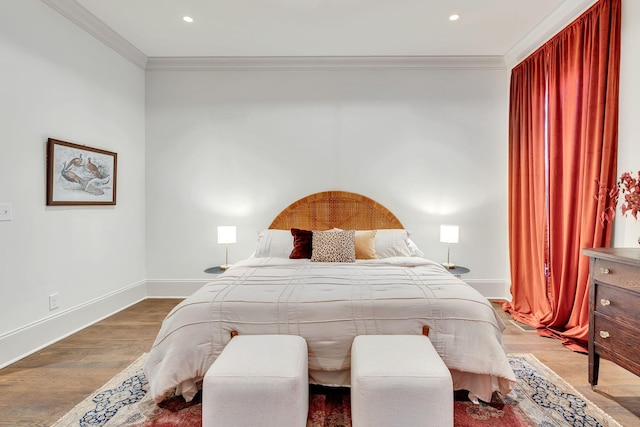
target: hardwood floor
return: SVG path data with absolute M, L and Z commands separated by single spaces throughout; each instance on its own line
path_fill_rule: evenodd
M 5 368 L 0 371 L 0 426 L 50 426 L 78 403 L 150 349 L 164 317 L 180 300 L 172 299 L 149 299 L 134 305 L 63 340 L 49 346 Z
M 0 371 L 0 426 L 49 426 L 86 397 L 131 363 L 150 348 L 163 318 L 180 300 L 172 299 L 150 299 L 141 302 L 5 368 Z M 539 337 L 535 332 L 523 331 L 510 321 L 509 316 L 501 310 L 499 303 L 494 302 L 494 306 L 507 325 L 503 335 L 506 350 L 510 353 L 532 353 L 541 361 L 570 383 L 581 393 L 599 406 L 624 426 L 640 426 L 640 378 L 605 360 L 601 362 L 599 385 L 593 391 L 587 381 L 587 356 L 569 351 L 562 346 L 558 340 Z

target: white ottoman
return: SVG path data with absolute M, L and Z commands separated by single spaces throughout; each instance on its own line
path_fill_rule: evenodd
M 427 337 L 423 335 L 365 335 L 354 338 L 351 353 L 351 406 L 353 427 L 416 427 L 423 426 L 438 427 L 453 426 L 453 387 L 450 372 L 435 350 Z
M 308 354 L 306 342 L 302 337 L 289 335 L 238 335 L 230 341 L 204 377 L 202 409 L 203 427 L 286 427 L 305 427 L 307 422 L 309 397 L 308 376 Z

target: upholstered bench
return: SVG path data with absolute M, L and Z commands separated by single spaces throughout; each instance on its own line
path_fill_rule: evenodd
M 237 335 L 230 341 L 205 375 L 203 385 L 202 418 L 204 427 L 302 427 L 306 426 L 308 414 L 308 352 L 306 342 L 302 337 L 289 335 Z
M 435 427 L 453 426 L 453 387 L 450 372 L 435 350 L 427 337 L 423 335 L 365 335 L 354 338 L 351 353 L 351 406 L 353 427 L 428 426 Z

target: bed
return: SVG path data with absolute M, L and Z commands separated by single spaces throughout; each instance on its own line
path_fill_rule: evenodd
M 362 195 L 338 191 L 312 194 L 286 207 L 259 236 L 255 253 L 232 267 L 176 306 L 166 317 L 146 360 L 144 368 L 154 400 L 160 402 L 171 395 L 182 395 L 188 402 L 194 397 L 206 372 L 235 334 L 294 334 L 306 338 L 309 351 L 309 383 L 331 386 L 349 386 L 350 349 L 354 336 L 368 334 L 426 334 L 451 372 L 455 390 L 467 390 L 472 396 L 490 402 L 493 392 L 508 393 L 516 380 L 503 347 L 501 333 L 505 326 L 486 298 L 438 264 L 425 258 L 395 215 L 378 203 Z

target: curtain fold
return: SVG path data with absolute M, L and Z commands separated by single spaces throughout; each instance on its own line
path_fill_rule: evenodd
M 545 59 L 545 81 L 543 85 L 547 95 L 546 145 L 548 155 L 542 160 L 547 168 L 547 191 L 544 202 L 540 201 L 540 190 L 535 187 L 536 194 L 529 194 L 529 203 L 535 206 L 531 227 L 541 227 L 537 213 L 542 203 L 548 216 L 542 226 L 547 235 L 541 237 L 533 233 L 523 233 L 527 227 L 510 227 L 510 250 L 512 266 L 512 303 L 504 306 L 517 319 L 537 328 L 540 335 L 558 337 L 572 350 L 586 351 L 588 331 L 588 289 L 589 259 L 581 254 L 581 248 L 610 246 L 611 224 L 601 225 L 598 215 L 600 207 L 593 197 L 599 192 L 595 179 L 610 187 L 616 183 L 621 0 L 601 0 L 534 54 Z M 517 137 L 525 133 L 537 135 L 541 130 L 522 131 L 518 129 L 529 124 L 545 129 L 537 120 L 519 118 L 516 112 L 521 109 L 512 100 L 510 120 L 510 162 L 520 162 L 510 167 L 510 184 L 523 162 L 540 161 L 540 155 L 523 161 L 518 154 L 525 139 Z M 525 221 L 527 204 L 514 205 L 510 204 L 510 222 L 515 223 Z M 548 274 L 543 287 L 539 282 L 540 273 L 528 270 L 538 268 L 541 255 L 545 258 Z M 512 77 L 512 85 L 538 85 L 540 78 L 524 83 Z M 530 249 L 523 249 L 527 238 L 539 239 Z M 527 258 L 526 250 L 535 251 L 534 257 Z M 538 182 L 537 177 L 527 176 L 526 180 Z M 526 165 L 529 169 L 538 171 L 541 167 Z M 522 196 L 513 194 L 510 186 L 510 199 Z M 523 90 L 511 87 L 512 94 Z M 534 143 L 538 145 L 540 137 L 536 137 Z M 533 54 L 526 62 L 534 61 Z M 543 89 L 532 89 L 533 94 Z M 542 241 L 544 249 L 538 248 Z
M 545 118 L 546 66 L 545 51 L 539 50 L 512 70 L 510 94 L 509 161 L 509 210 L 510 260 L 512 302 L 503 306 L 517 320 L 537 328 L 541 326 L 540 318 L 548 316 L 550 306 L 546 298 L 547 294 L 545 274 L 546 250 L 545 165 Z

